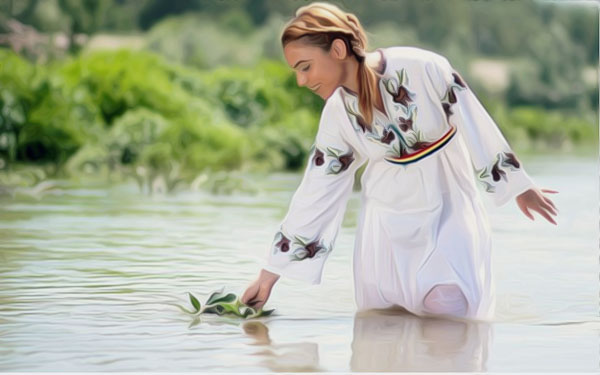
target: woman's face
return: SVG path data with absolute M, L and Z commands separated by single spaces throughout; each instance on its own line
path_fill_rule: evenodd
M 337 87 L 342 85 L 345 75 L 345 64 L 343 63 L 346 56 L 346 49 L 343 41 L 336 39 L 333 43 L 329 52 L 325 51 L 321 48 L 305 44 L 300 41 L 293 41 L 288 43 L 284 48 L 284 55 L 287 62 L 292 69 L 296 72 L 297 82 L 298 86 L 306 86 L 318 95 L 325 100 L 331 96 Z

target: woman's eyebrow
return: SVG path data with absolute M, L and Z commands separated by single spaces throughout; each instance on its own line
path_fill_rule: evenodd
M 312 61 L 310 60 L 301 60 L 297 62 L 293 67 L 295 69 L 300 63 L 305 62 Z

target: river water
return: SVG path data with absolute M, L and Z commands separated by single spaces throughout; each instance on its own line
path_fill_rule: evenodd
M 271 317 L 245 321 L 227 317 L 203 316 L 198 320 L 176 308 L 175 304 L 190 306 L 187 292 L 193 292 L 203 303 L 211 292 L 221 288 L 239 295 L 255 277 L 301 176 L 295 173 L 245 177 L 254 191 L 220 195 L 195 190 L 168 195 L 141 195 L 135 185 L 62 187 L 39 194 L 25 192 L 0 198 L 0 371 L 144 371 L 255 372 L 286 371 L 489 371 L 493 372 L 524 371 L 598 371 L 600 362 L 599 275 L 599 196 L 597 159 L 587 157 L 535 158 L 526 161 L 525 166 L 540 186 L 560 190 L 553 198 L 561 213 L 556 227 L 537 217 L 535 223 L 524 217 L 513 202 L 497 209 L 484 197 L 494 234 L 494 266 L 498 297 L 496 320 L 488 323 L 421 318 L 396 311 L 377 311 L 356 315 L 353 297 L 351 258 L 359 204 L 359 193 L 353 193 L 335 249 L 327 262 L 322 285 L 312 286 L 281 278 L 266 307 L 277 309 Z

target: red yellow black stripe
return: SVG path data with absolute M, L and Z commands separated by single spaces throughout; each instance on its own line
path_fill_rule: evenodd
M 449 142 L 452 137 L 456 134 L 456 128 L 451 126 L 450 130 L 446 134 L 429 146 L 425 148 L 410 154 L 405 155 L 401 157 L 384 157 L 389 162 L 395 164 L 400 164 L 404 165 L 413 163 L 426 157 L 432 154 L 443 147 L 443 146 Z

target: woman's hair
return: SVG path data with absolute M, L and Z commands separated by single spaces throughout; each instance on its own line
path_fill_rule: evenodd
M 320 2 L 315 2 L 298 9 L 294 18 L 287 23 L 281 36 L 281 43 L 284 48 L 289 42 L 300 40 L 307 44 L 319 47 L 328 52 L 334 40 L 339 39 L 344 41 L 348 53 L 353 54 L 359 64 L 359 110 L 369 129 L 373 118 L 373 107 L 375 106 L 377 89 L 377 73 L 367 65 L 365 61 L 367 45 L 367 37 L 357 17 L 353 14 L 345 12 L 334 5 Z

